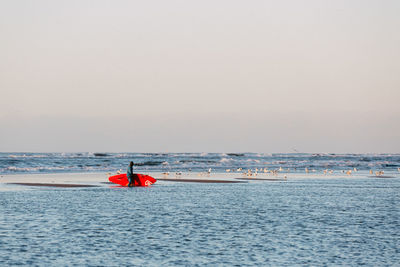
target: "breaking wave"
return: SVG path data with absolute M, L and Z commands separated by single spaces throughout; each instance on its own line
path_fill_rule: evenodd
M 211 168 L 215 171 L 223 172 L 227 169 L 235 169 L 239 168 L 248 169 L 262 168 L 275 169 L 289 169 L 293 171 L 302 171 L 306 168 L 320 171 L 328 169 L 339 171 L 353 169 L 369 171 L 374 170 L 391 171 L 397 173 L 400 166 L 400 154 L 334 154 L 276 153 L 272 154 L 248 153 L 114 153 L 92 152 L 78 152 L 76 153 L 0 153 L 0 173 L 75 172 L 90 172 L 113 171 L 121 169 L 125 170 L 130 161 L 134 161 L 134 167 L 137 172 L 156 171 L 205 171 Z

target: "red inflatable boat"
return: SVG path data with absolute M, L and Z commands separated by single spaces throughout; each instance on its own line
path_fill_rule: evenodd
M 123 186 L 128 186 L 129 182 L 126 174 L 118 174 L 120 175 L 116 175 L 109 177 L 109 181 L 116 184 Z M 153 184 L 157 181 L 156 179 L 150 176 L 141 174 L 137 174 L 140 180 L 141 184 L 141 186 L 149 186 Z M 139 186 L 136 180 L 134 186 Z

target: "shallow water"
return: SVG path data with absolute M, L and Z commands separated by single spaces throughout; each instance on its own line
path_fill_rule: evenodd
M 97 265 L 117 266 L 126 265 L 149 266 L 203 265 L 252 266 L 268 265 L 277 266 L 339 266 L 365 265 L 370 266 L 392 266 L 400 264 L 399 234 L 400 230 L 400 179 L 301 179 L 284 182 L 256 182 L 244 184 L 202 184 L 159 182 L 150 188 L 128 188 L 106 187 L 79 189 L 42 188 L 0 192 L 0 265 L 33 265 L 50 266 Z

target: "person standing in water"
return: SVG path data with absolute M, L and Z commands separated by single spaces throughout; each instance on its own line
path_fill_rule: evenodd
M 128 187 L 129 187 L 135 186 L 135 182 L 136 180 L 139 187 L 141 185 L 140 180 L 137 174 L 133 173 L 133 167 L 134 163 L 131 161 L 129 164 L 127 171 L 127 177 L 129 182 Z

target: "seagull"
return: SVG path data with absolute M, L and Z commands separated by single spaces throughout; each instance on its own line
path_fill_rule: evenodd
M 247 176 L 252 176 L 252 172 L 251 169 L 248 169 L 247 174 Z

